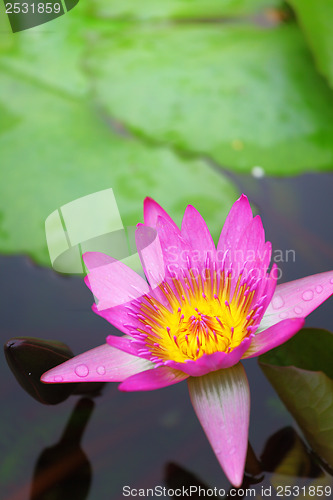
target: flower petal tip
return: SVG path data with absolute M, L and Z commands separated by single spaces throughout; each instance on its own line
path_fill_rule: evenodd
M 237 201 L 241 200 L 248 201 L 248 199 L 247 194 L 246 196 L 243 192 L 240 197 L 239 197 Z
M 81 354 L 59 365 L 44 373 L 41 378 L 41 382 L 48 383 L 95 382 L 121 382 L 129 377 L 153 367 L 151 362 L 114 348 L 107 344 L 105 344 Z
M 237 487 L 242 484 L 248 441 L 248 436 L 250 400 L 248 381 L 242 364 L 239 363 L 231 368 L 214 372 L 202 377 L 189 377 L 188 383 L 191 400 L 197 416 L 222 468 L 232 484 Z

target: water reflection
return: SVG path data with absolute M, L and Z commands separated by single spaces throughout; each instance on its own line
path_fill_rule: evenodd
M 198 493 L 191 494 L 192 499 L 196 500 L 203 497 L 203 493 L 200 496 L 199 491 L 203 489 L 206 493 L 210 488 L 207 484 L 202 481 L 194 474 L 190 472 L 184 468 L 180 466 L 175 463 L 168 463 L 165 468 L 165 476 L 164 481 L 167 488 L 172 490 L 183 489 L 187 489 L 196 488 L 198 489 Z M 213 495 L 209 498 L 221 498 L 217 495 Z
M 39 457 L 35 467 L 30 497 L 30 500 L 85 500 L 88 496 L 92 475 L 92 470 L 91 465 L 87 457 L 81 448 L 81 440 L 86 427 L 94 408 L 94 402 L 87 398 L 82 398 L 77 403 L 65 429 L 61 438 L 58 443 L 44 450 Z

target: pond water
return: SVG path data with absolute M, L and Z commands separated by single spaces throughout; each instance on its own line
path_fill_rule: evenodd
M 29 396 L 17 383 L 3 356 L 0 366 L 1 385 L 0 492 L 1 500 L 67 500 L 119 500 L 123 497 L 122 488 L 126 485 L 132 488 L 152 488 L 157 485 L 172 487 L 191 484 L 228 489 L 230 485 L 224 475 L 195 416 L 190 402 L 186 382 L 157 391 L 142 393 L 119 393 L 116 384 L 105 384 L 99 397 L 89 398 L 72 396 L 63 403 L 53 406 L 42 405 Z M 17 335 L 62 340 L 77 354 L 104 343 L 107 335 L 116 331 L 105 321 L 91 312 L 92 296 L 81 278 L 60 276 L 50 270 L 37 267 L 24 256 L 10 256 L 0 258 L 1 338 L 3 343 Z M 282 274 L 281 282 L 332 269 L 333 255 L 332 215 L 333 211 L 333 174 L 309 174 L 297 178 L 281 179 L 255 178 L 238 176 L 233 179 L 256 206 L 262 218 L 268 240 L 272 242 Z M 250 442 L 255 454 L 260 457 L 270 437 L 288 426 L 298 429 L 259 367 L 256 358 L 244 362 L 251 390 Z M 310 456 L 298 453 L 285 469 L 277 466 L 286 459 L 284 449 L 292 446 L 294 435 L 291 430 L 284 430 L 266 452 L 266 460 L 277 473 L 265 472 L 255 487 L 248 476 L 245 485 L 256 488 L 259 499 L 262 486 L 300 484 L 332 484 L 329 474 L 315 479 L 306 477 L 320 474 L 317 464 L 303 466 Z M 307 318 L 306 325 L 333 330 L 332 298 Z M 281 474 L 286 468 L 304 477 L 300 479 Z

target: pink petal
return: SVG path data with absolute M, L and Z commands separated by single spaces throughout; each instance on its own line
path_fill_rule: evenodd
M 164 281 L 165 277 L 165 265 L 159 236 L 156 230 L 146 225 L 141 224 L 137 227 L 135 235 L 137 248 L 145 274 L 150 284 L 151 288 L 155 289 L 158 285 Z
M 231 292 L 232 294 L 236 285 L 240 272 L 246 280 L 254 277 L 257 279 L 265 276 L 267 269 L 264 265 L 265 260 L 265 252 L 266 248 L 264 231 L 260 216 L 255 216 L 244 230 L 237 243 L 235 246 L 230 248 L 225 261 L 225 268 L 228 269 L 232 268 L 233 273 L 232 274 L 233 278 L 232 283 Z
M 115 349 L 105 344 L 77 356 L 59 365 L 43 374 L 40 380 L 45 383 L 74 382 L 119 382 L 139 372 L 153 368 L 154 365 L 148 361 Z
M 253 339 L 249 348 L 242 357 L 244 358 L 249 358 L 258 356 L 280 345 L 288 340 L 302 328 L 304 324 L 304 318 L 293 318 L 291 319 L 283 320 L 267 329 L 256 334 Z
M 264 330 L 273 325 L 279 322 L 283 319 L 297 317 L 305 317 L 309 314 L 328 298 L 333 294 L 333 271 L 327 272 L 310 276 L 287 283 L 277 285 L 276 289 L 271 302 L 268 307 L 264 315 L 260 325 L 260 331 Z
M 188 383 L 191 400 L 197 416 L 216 455 L 227 477 L 234 486 L 238 487 L 242 484 L 247 449 L 250 406 L 250 398 L 248 382 L 243 366 L 239 363 L 230 369 L 216 371 L 201 377 L 190 377 Z
M 216 248 L 209 230 L 204 220 L 200 214 L 192 205 L 187 205 L 183 219 L 181 229 L 181 235 L 190 245 L 194 251 L 198 252 L 198 257 L 203 264 L 205 263 L 207 255 L 210 257 L 210 262 L 215 261 Z
M 162 207 L 155 201 L 152 198 L 148 197 L 144 200 L 144 224 L 153 228 L 156 228 L 158 216 L 165 219 L 173 226 L 174 230 L 180 232 L 178 227 L 172 219 Z
M 272 250 L 272 246 L 271 242 L 267 241 L 264 246 L 262 259 L 262 263 L 263 267 L 267 269 L 269 266 L 271 259 Z
M 271 270 L 269 275 L 265 278 L 261 280 L 256 289 L 254 297 L 251 303 L 255 304 L 259 300 L 264 300 L 261 304 L 262 308 L 258 314 L 256 321 L 256 325 L 259 325 L 264 315 L 267 308 L 271 301 L 276 288 L 277 280 L 277 267 L 276 263 L 274 263 Z M 257 331 L 261 331 L 260 327 Z
M 243 340 L 242 343 L 235 348 L 230 353 L 222 352 L 216 352 L 212 354 L 205 354 L 196 360 L 190 360 L 183 363 L 171 361 L 164 362 L 166 365 L 174 369 L 180 370 L 191 376 L 197 377 L 205 375 L 213 371 L 228 368 L 238 363 L 241 358 L 251 345 L 252 337 L 250 337 Z
M 270 304 L 276 290 L 277 284 L 278 272 L 278 268 L 276 263 L 273 263 L 270 273 L 265 285 L 265 289 L 263 291 L 263 295 L 266 295 L 265 306 L 265 311 L 269 305 Z
M 124 391 L 144 391 L 153 390 L 169 386 L 181 382 L 189 376 L 177 370 L 174 370 L 165 366 L 161 366 L 152 370 L 145 371 L 132 376 L 127 379 L 119 385 L 119 390 Z
M 93 260 L 94 266 L 90 268 L 90 273 L 86 276 L 85 281 L 93 293 L 99 300 L 97 307 L 99 311 L 112 307 L 127 303 L 134 299 L 143 295 L 149 291 L 146 281 L 131 269 L 121 262 L 97 252 L 88 252 L 83 255 L 84 261 L 88 268 Z M 97 262 L 100 262 L 100 266 L 98 266 Z
M 243 194 L 233 205 L 225 221 L 219 240 L 217 248 L 219 252 L 223 253 L 229 248 L 234 248 L 238 243 L 244 231 L 253 218 L 252 211 L 247 197 Z
M 238 261 L 240 265 L 238 272 L 239 273 L 244 262 L 248 261 L 246 268 L 247 270 L 251 270 L 251 268 L 256 267 L 264 260 L 265 246 L 265 236 L 261 218 L 257 216 L 252 219 L 252 220 L 243 233 L 236 247 L 233 258 L 233 268 L 235 268 L 235 261 Z
M 188 267 L 188 260 L 191 253 L 191 245 L 181 237 L 180 232 L 175 230 L 168 220 L 158 217 L 157 226 L 156 226 L 159 237 L 162 250 L 164 263 L 167 274 L 172 274 L 181 275 L 180 270 Z
M 129 317 L 128 314 L 130 306 L 126 306 L 122 305 L 101 310 L 98 310 L 97 304 L 93 304 L 92 308 L 93 312 L 107 320 L 111 324 L 117 328 L 122 332 L 126 334 L 131 334 L 136 325 L 140 324 L 133 316 Z

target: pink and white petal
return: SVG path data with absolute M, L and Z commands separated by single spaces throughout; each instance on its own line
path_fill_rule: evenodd
M 333 294 L 333 271 L 322 273 L 310 276 L 286 283 L 278 284 L 272 299 L 262 319 L 259 330 L 262 331 L 284 319 L 296 317 L 305 317 L 309 314 L 328 298 Z
M 85 252 L 82 256 L 83 259 L 86 266 L 89 271 L 93 270 L 95 268 L 102 267 L 109 264 L 112 264 L 115 260 L 114 258 L 108 255 L 101 252 Z
M 198 377 L 203 376 L 213 371 L 217 371 L 221 369 L 225 369 L 233 366 L 237 364 L 244 354 L 249 348 L 251 344 L 252 336 L 250 336 L 242 341 L 242 343 L 228 353 L 224 352 L 217 352 L 210 354 L 205 354 L 196 360 L 190 360 L 183 363 L 171 361 L 166 361 L 165 364 L 170 367 L 184 372 L 193 377 Z
M 109 335 L 106 339 L 108 345 L 112 347 L 132 355 L 142 357 L 140 351 L 145 347 L 145 343 L 133 339 L 126 336 L 119 336 Z
M 239 363 L 231 368 L 210 373 L 202 377 L 189 377 L 188 383 L 191 400 L 197 416 L 223 470 L 230 481 L 236 488 L 242 484 L 247 449 L 250 407 L 250 396 L 247 378 L 242 364 Z
M 93 252 L 94 256 L 89 252 L 83 255 L 84 262 L 90 264 L 92 257 L 95 263 L 100 259 L 101 265 L 92 268 L 90 273 L 85 278 L 85 282 L 99 301 L 97 307 L 99 311 L 105 309 L 127 303 L 143 295 L 149 291 L 148 285 L 144 279 L 123 263 L 109 257 L 105 265 L 105 255 L 97 252 Z
M 161 217 L 167 220 L 173 226 L 174 230 L 180 232 L 179 228 L 168 214 L 156 201 L 149 197 L 146 197 L 144 201 L 144 224 L 153 228 L 156 228 L 157 222 L 158 217 Z
M 119 390 L 128 392 L 131 391 L 143 391 L 154 390 L 178 383 L 188 378 L 188 375 L 165 366 L 161 366 L 144 372 L 139 373 L 128 378 L 119 385 Z
M 193 250 L 199 252 L 199 258 L 204 265 L 208 254 L 211 263 L 215 261 L 216 250 L 214 242 L 206 223 L 200 214 L 192 205 L 188 205 L 185 211 L 181 228 L 181 236 L 189 243 Z
M 145 274 L 150 284 L 151 288 L 155 289 L 160 284 L 165 280 L 165 265 L 159 236 L 156 230 L 143 224 L 138 224 L 135 235 L 136 245 Z
M 282 344 L 287 341 L 299 331 L 304 326 L 304 318 L 293 318 L 291 319 L 283 320 L 264 331 L 257 333 L 254 337 L 248 350 L 244 353 L 243 358 L 249 358 L 258 356 Z
M 244 231 L 253 219 L 252 211 L 247 197 L 243 193 L 240 198 L 234 203 L 226 219 L 222 229 L 217 248 L 217 250 L 221 253 L 225 252 L 228 248 L 235 248 Z
M 126 353 L 113 348 L 107 344 L 100 346 L 81 354 L 53 368 L 42 375 L 41 381 L 45 383 L 61 383 L 84 382 L 120 382 L 137 373 L 148 370 L 154 367 L 152 363 L 148 361 Z

